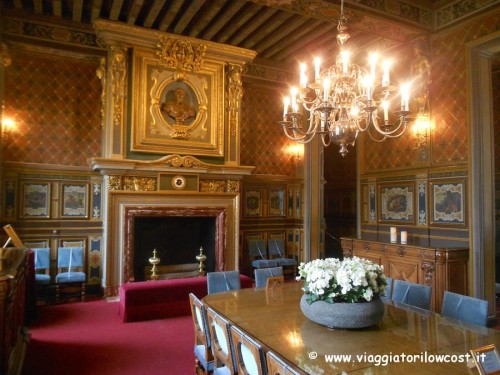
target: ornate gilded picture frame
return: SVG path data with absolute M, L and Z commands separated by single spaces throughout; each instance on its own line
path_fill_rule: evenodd
M 466 208 L 465 204 L 466 190 L 465 179 L 449 179 L 449 180 L 437 182 L 435 181 L 430 183 L 431 197 L 431 224 L 436 225 L 466 227 Z
M 244 216 L 249 217 L 257 217 L 262 216 L 262 212 L 261 191 L 259 190 L 246 190 L 244 197 Z
M 133 69 L 134 73 L 132 106 L 133 111 L 131 150 L 139 152 L 166 154 L 184 154 L 208 156 L 224 156 L 224 66 L 222 62 L 208 60 L 203 56 L 204 46 L 200 43 L 178 39 L 167 38 L 160 40 L 158 50 L 135 48 L 133 54 Z
M 399 183 L 399 184 L 379 186 L 379 219 L 381 222 L 392 223 L 412 223 L 415 221 L 414 206 L 414 194 L 415 188 L 413 183 Z
M 281 189 L 277 190 L 270 190 L 269 193 L 269 216 L 285 216 L 285 189 Z

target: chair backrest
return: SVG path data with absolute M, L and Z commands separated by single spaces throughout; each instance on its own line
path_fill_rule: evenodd
M 237 327 L 231 325 L 231 334 L 234 348 L 234 352 L 237 366 L 237 374 L 260 375 L 267 375 L 267 366 L 264 357 L 262 345 L 248 336 L 247 334 Z
M 447 291 L 444 292 L 441 315 L 450 317 L 461 320 L 468 323 L 479 325 L 486 327 L 487 326 L 488 306 L 488 301 Z
M 235 374 L 237 367 L 234 354 L 234 348 L 230 332 L 231 326 L 229 322 L 215 311 L 209 307 L 207 310 L 207 317 L 212 343 L 212 350 L 214 358 L 214 368 L 226 367 L 229 370 L 230 374 Z
M 431 287 L 427 285 L 411 283 L 403 280 L 396 279 L 393 283 L 393 287 L 392 298 L 393 301 L 410 305 L 428 310 L 430 310 L 431 306 Z
M 84 266 L 84 262 L 83 249 L 82 247 L 58 247 L 58 255 L 57 264 L 58 268 L 72 269 L 76 268 L 80 268 Z
M 211 272 L 207 273 L 207 290 L 209 294 L 234 290 L 238 290 L 241 288 L 240 279 L 240 272 L 236 270 L 234 271 Z
M 390 277 L 386 277 L 386 284 L 385 295 L 384 297 L 388 299 L 391 299 L 392 297 L 393 283 L 393 279 Z
M 300 373 L 296 371 L 290 366 L 284 362 L 284 360 L 279 357 L 272 351 L 266 351 L 266 361 L 267 365 L 268 375 L 300 375 Z
M 35 270 L 46 270 L 50 268 L 50 248 L 33 248 L 31 249 L 34 253 L 34 264 Z
M 276 256 L 280 258 L 284 258 L 286 257 L 286 253 L 283 239 L 269 239 L 268 242 L 268 246 L 269 256 L 271 257 Z
M 248 243 L 248 252 L 250 257 L 255 258 L 266 260 L 267 258 L 267 253 L 265 243 L 263 240 L 249 240 Z
M 256 269 L 254 270 L 255 282 L 255 287 L 259 288 L 266 287 L 268 277 L 272 277 L 283 276 L 283 267 L 273 267 L 271 268 Z
M 192 316 L 195 334 L 195 345 L 202 344 L 210 351 L 211 345 L 210 332 L 209 332 L 205 307 L 202 301 L 197 298 L 193 293 L 190 293 L 189 296 Z

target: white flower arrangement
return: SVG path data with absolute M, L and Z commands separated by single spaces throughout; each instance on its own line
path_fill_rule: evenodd
M 310 304 L 316 301 L 321 300 L 329 303 L 344 302 L 353 303 L 370 301 L 377 297 L 385 294 L 386 282 L 383 267 L 366 259 L 357 257 L 354 257 L 341 260 L 334 258 L 319 259 L 311 261 L 307 263 L 301 263 L 298 268 L 299 274 L 296 279 L 305 281 L 303 289 L 307 297 L 307 302 Z

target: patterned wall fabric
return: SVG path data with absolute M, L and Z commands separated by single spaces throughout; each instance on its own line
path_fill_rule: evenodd
M 273 90 L 258 88 L 251 86 L 244 86 L 244 93 L 242 101 L 241 142 L 241 164 L 245 165 L 256 166 L 253 173 L 258 174 L 277 174 L 294 176 L 295 172 L 295 167 L 293 155 L 286 153 L 287 147 L 294 143 L 285 136 L 281 127 L 278 123 L 282 116 L 282 112 L 283 108 L 280 93 Z
M 11 50 L 12 63 L 6 70 L 5 95 L 5 115 L 13 117 L 18 125 L 18 131 L 7 135 L 4 145 L 4 160 L 19 162 L 53 164 L 77 166 L 88 166 L 87 158 L 100 155 L 101 132 L 100 117 L 100 102 L 101 84 L 96 75 L 97 64 L 89 61 L 58 57 Z
M 468 151 L 467 104 L 467 84 L 465 44 L 471 41 L 500 30 L 500 9 L 486 16 L 470 22 L 458 28 L 454 28 L 436 35 L 431 39 L 431 70 L 432 80 L 430 96 L 430 106 L 434 127 L 432 133 L 431 147 L 429 159 L 431 166 L 439 166 L 463 164 L 468 163 Z M 411 132 L 408 132 L 400 138 L 386 141 L 379 144 L 369 141 L 365 136 L 365 145 L 363 156 L 364 172 L 373 172 L 379 170 L 387 170 L 393 168 L 415 168 L 421 166 L 424 161 L 418 151 L 414 149 Z

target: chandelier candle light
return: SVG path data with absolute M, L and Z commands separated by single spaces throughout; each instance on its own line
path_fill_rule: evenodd
M 322 69 L 320 58 L 314 58 L 314 79 L 309 83 L 306 64 L 300 64 L 299 88 L 292 86 L 290 96 L 284 99 L 283 119 L 280 123 L 288 138 L 301 143 L 308 143 L 317 135 L 321 137 L 322 142 L 325 147 L 332 142 L 340 146 L 340 153 L 344 156 L 348 153 L 347 146 L 354 145 L 359 132 L 367 131 L 373 141 L 381 142 L 387 138 L 399 137 L 405 132 L 409 117 L 410 84 L 403 83 L 399 91 L 391 83 L 390 71 L 391 61 L 387 60 L 380 63 L 376 54 L 370 54 L 367 68 L 363 68 L 351 62 L 349 51 L 345 47 L 345 43 L 350 36 L 346 26 L 342 0 L 337 37 L 340 52 L 336 59 L 335 64 L 326 69 Z M 299 103 L 309 114 L 307 124 L 299 107 Z M 391 113 L 390 108 L 398 105 L 398 110 Z

